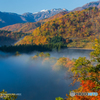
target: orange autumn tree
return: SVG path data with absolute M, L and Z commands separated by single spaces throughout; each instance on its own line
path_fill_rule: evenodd
M 65 100 L 100 100 L 100 40 L 96 39 L 95 40 L 95 46 L 93 47 L 94 49 L 94 51 L 90 53 L 90 57 L 91 59 L 89 60 L 85 58 L 87 57 L 79 57 L 75 62 L 74 67 L 73 67 L 69 70 L 73 72 L 73 75 L 74 83 L 78 81 L 78 82 L 82 83 L 80 84 L 81 86 L 77 89 L 72 91 L 77 92 L 97 92 L 98 94 L 98 96 L 76 96 L 72 97 L 66 94 L 66 96 L 70 97 Z

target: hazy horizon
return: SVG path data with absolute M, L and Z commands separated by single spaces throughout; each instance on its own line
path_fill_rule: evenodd
M 76 0 L 69 0 L 71 1 L 61 0 L 63 1 L 57 0 L 59 1 L 53 0 L 48 1 L 46 0 L 41 0 L 43 1 L 38 0 L 34 1 L 36 0 L 16 0 L 18 1 L 10 0 L 2 0 L 0 3 L 1 3 L 0 10 L 1 12 L 5 12 L 14 13 L 21 14 L 29 12 L 30 13 L 40 12 L 40 11 L 45 9 L 46 10 L 54 9 L 55 8 L 59 8 L 63 9 L 64 8 L 70 11 L 71 10 L 76 9 L 74 8 L 80 7 L 90 2 L 91 2 L 100 1 L 98 0 L 87 0 L 89 1 L 85 0 L 84 1 Z

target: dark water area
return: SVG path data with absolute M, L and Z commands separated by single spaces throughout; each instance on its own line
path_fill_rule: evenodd
M 65 98 L 66 97 L 66 93 L 69 94 L 69 91 L 75 89 L 77 89 L 79 85 L 79 83 L 78 83 L 73 86 L 69 86 L 72 81 L 72 79 L 65 79 L 66 75 L 68 75 L 66 70 L 55 70 L 48 64 L 43 64 L 43 61 L 40 59 L 34 60 L 30 58 L 35 55 L 36 55 L 36 52 L 35 52 L 28 54 L 23 54 L 20 56 L 14 56 L 0 52 L 0 55 L 4 55 L 2 56 L 4 57 L 0 56 L 0 90 L 1 92 L 4 88 L 8 93 L 21 93 L 21 96 L 18 96 L 17 100 L 55 100 L 55 98 L 60 96 L 61 97 Z M 74 58 L 78 58 L 79 56 L 84 57 L 85 55 L 88 59 L 89 57 L 89 52 L 90 54 L 91 50 L 86 50 L 68 49 L 64 49 L 58 52 L 55 51 L 49 52 L 52 58 L 53 57 L 57 57 L 55 58 L 64 57 L 69 57 L 70 59 Z M 8 55 L 10 56 L 7 56 Z

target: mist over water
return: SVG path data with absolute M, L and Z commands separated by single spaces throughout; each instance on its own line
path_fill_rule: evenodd
M 8 93 L 21 93 L 22 95 L 17 97 L 19 98 L 16 100 L 55 100 L 55 98 L 60 96 L 61 97 L 65 98 L 66 97 L 66 93 L 69 94 L 69 90 L 77 89 L 79 85 L 79 83 L 78 83 L 73 86 L 69 86 L 72 81 L 71 79 L 65 79 L 67 72 L 66 70 L 55 70 L 52 68 L 50 63 L 43 63 L 43 59 L 38 59 L 34 60 L 30 58 L 35 55 L 36 55 L 36 52 L 31 53 L 27 54 L 23 54 L 20 56 L 5 56 L 9 54 L 6 54 L 0 51 L 0 55 L 4 54 L 2 55 L 5 57 L 0 56 L 0 90 L 1 92 L 4 88 Z M 78 58 L 80 56 L 87 56 L 85 57 L 89 58 L 89 52 L 90 54 L 91 50 L 86 50 L 68 49 L 64 49 L 58 52 L 55 51 L 49 52 L 51 56 L 49 57 L 57 57 L 55 58 L 64 57 L 69 57 L 70 59 L 74 58 Z

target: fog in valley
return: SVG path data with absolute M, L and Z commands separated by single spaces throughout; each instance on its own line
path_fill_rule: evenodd
M 9 93 L 21 93 L 22 95 L 17 97 L 20 100 L 41 100 L 53 100 L 57 97 L 59 97 L 59 96 L 64 98 L 66 97 L 66 93 L 69 94 L 69 91 L 75 89 L 76 89 L 79 87 L 79 83 L 78 83 L 73 86 L 68 86 L 72 83 L 72 79 L 66 79 L 65 77 L 69 75 L 67 72 L 67 70 L 63 69 L 53 68 L 54 63 L 55 65 L 56 60 L 52 60 L 52 62 L 49 62 L 49 59 L 45 60 L 42 58 L 32 59 L 33 56 L 36 55 L 37 51 L 34 52 L 26 54 L 24 53 L 19 56 L 15 56 L 14 54 L 0 52 L 0 81 L 1 85 L 0 86 L 0 90 L 6 89 L 4 90 L 8 92 Z M 58 52 L 56 51 L 48 52 L 50 55 L 50 57 L 56 57 L 56 59 L 60 58 L 61 57 L 67 57 L 71 59 L 73 58 L 77 58 L 76 59 L 81 56 L 82 57 L 86 56 L 89 60 L 89 54 L 92 50 L 71 49 L 70 49 L 64 49 Z M 39 51 L 38 53 L 40 53 Z M 45 51 L 44 53 L 46 53 Z

